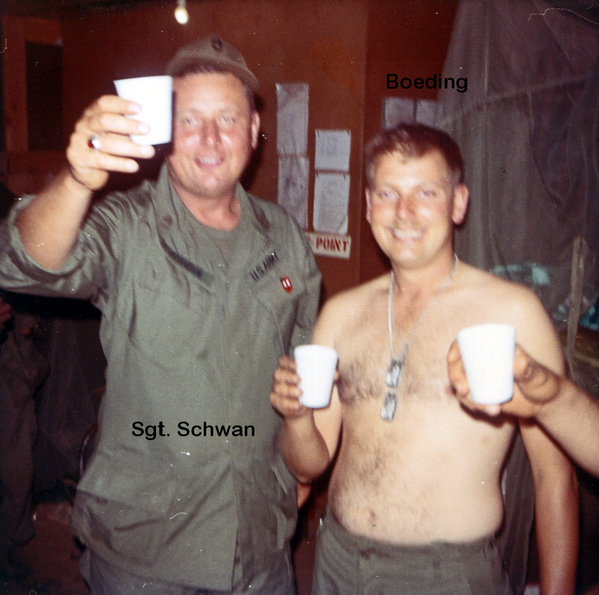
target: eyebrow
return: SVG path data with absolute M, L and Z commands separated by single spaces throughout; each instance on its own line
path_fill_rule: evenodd
M 175 111 L 178 112 L 190 113 L 199 114 L 204 113 L 203 110 L 190 107 L 188 108 L 176 108 Z M 243 110 L 227 107 L 217 108 L 216 112 L 223 112 L 242 113 Z
M 436 182 L 438 181 L 426 181 L 424 182 L 415 184 L 412 188 L 420 188 L 428 186 L 434 186 L 442 189 L 446 186 L 444 181 Z M 387 182 L 382 182 L 379 184 L 374 184 L 372 188 L 375 190 L 382 189 L 390 189 L 394 190 L 400 188 L 395 184 Z

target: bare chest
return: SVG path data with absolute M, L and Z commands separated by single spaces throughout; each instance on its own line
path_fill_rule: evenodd
M 454 324 L 441 324 L 433 319 L 424 321 L 406 343 L 396 334 L 392 348 L 386 320 L 370 320 L 370 325 L 357 329 L 353 340 L 345 342 L 341 348 L 339 368 L 340 373 L 339 394 L 343 404 L 350 407 L 353 402 L 367 400 L 382 401 L 390 386 L 396 384 L 395 390 L 400 398 L 417 398 L 424 401 L 437 401 L 447 399 L 450 394 L 446 365 L 446 354 L 457 331 Z M 392 362 L 401 358 L 401 363 L 394 366 L 395 378 L 390 382 L 389 372 L 392 367 Z
M 498 481 L 500 469 L 513 432 L 512 423 L 490 424 L 466 413 L 454 397 L 449 384 L 446 359 L 450 345 L 461 328 L 494 320 L 498 311 L 478 296 L 475 303 L 454 294 L 440 299 L 418 324 L 408 341 L 402 373 L 397 386 L 398 403 L 393 421 L 381 420 L 381 410 L 387 389 L 387 373 L 392 359 L 386 302 L 373 309 L 339 337 L 340 373 L 339 394 L 343 407 L 343 438 L 330 489 L 331 508 L 343 525 L 357 533 L 388 541 L 419 543 L 437 539 L 463 541 L 491 534 L 501 521 L 501 500 Z M 400 352 L 404 336 L 394 341 L 394 357 Z

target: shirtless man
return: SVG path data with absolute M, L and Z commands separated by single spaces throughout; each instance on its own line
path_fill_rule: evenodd
M 511 593 L 493 539 L 503 520 L 500 472 L 518 422 L 511 418 L 494 419 L 470 413 L 454 398 L 447 375 L 447 352 L 459 329 L 488 321 L 515 325 L 519 342 L 539 361 L 559 374 L 563 371 L 562 351 L 548 316 L 532 292 L 458 261 L 453 251 L 453 228 L 465 219 L 469 191 L 463 184 L 463 163 L 457 144 L 446 134 L 421 125 L 401 125 L 374 138 L 366 151 L 367 217 L 376 240 L 390 260 L 392 272 L 333 298 L 325 305 L 313 333 L 313 343 L 331 346 L 339 353 L 339 377 L 329 408 L 313 410 L 302 407 L 294 361 L 284 357 L 275 375 L 271 401 L 284 418 L 279 441 L 286 464 L 300 481 L 307 482 L 321 475 L 339 450 L 329 488 L 329 512 L 319 535 L 313 586 L 314 594 L 390 594 L 477 593 L 483 595 Z M 520 426 L 533 471 L 542 593 L 573 593 L 577 548 L 577 491 L 575 475 L 567 458 L 537 424 L 521 421 Z

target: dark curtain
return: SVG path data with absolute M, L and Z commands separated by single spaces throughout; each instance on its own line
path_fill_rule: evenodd
M 588 247 L 580 290 L 583 313 L 596 302 L 599 289 L 599 10 L 590 2 L 543 2 L 539 0 L 462 0 L 458 9 L 443 77 L 467 78 L 467 91 L 440 90 L 436 123 L 454 137 L 462 149 L 466 165 L 466 183 L 472 195 L 466 224 L 456 234 L 456 251 L 465 261 L 531 287 L 540 297 L 559 330 L 564 331 L 570 312 L 571 276 L 574 239 L 584 237 Z M 498 541 L 510 579 L 517 593 L 521 593 L 525 587 L 530 532 L 534 518 L 532 477 L 519 435 L 506 464 L 503 481 L 506 516 Z M 596 381 L 586 388 L 599 394 Z
M 599 135 L 599 11 L 573 1 L 562 5 L 532 0 L 462 0 L 457 14 L 445 69 L 444 76 L 468 78 L 468 90 L 462 94 L 445 88 L 439 95 L 438 124 L 454 136 L 463 150 L 466 163 L 466 181 L 472 195 L 467 224 L 457 233 L 457 251 L 466 261 L 531 286 L 536 291 L 560 328 L 568 317 L 573 240 L 580 235 L 585 238 L 590 249 L 586 260 L 583 311 L 591 307 L 599 292 Z

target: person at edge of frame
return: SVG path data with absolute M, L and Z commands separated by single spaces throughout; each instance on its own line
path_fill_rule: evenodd
M 595 477 L 599 476 L 599 402 L 588 393 L 563 375 L 558 375 L 535 360 L 517 344 L 514 359 L 514 388 L 513 397 L 502 405 L 486 405 L 475 403 L 472 399 L 459 348 L 455 341 L 448 352 L 448 374 L 456 395 L 460 402 L 470 410 L 494 417 L 504 414 L 524 419 L 534 419 L 552 436 L 574 462 Z
M 29 576 L 31 569 L 22 558 L 20 549 L 34 537 L 35 531 L 32 516 L 32 507 L 34 468 L 33 448 L 37 437 L 37 424 L 34 399 L 36 390 L 42 383 L 49 371 L 48 361 L 39 345 L 39 328 L 40 316 L 30 307 L 26 307 L 21 296 L 0 291 L 0 581 L 19 580 Z M 16 196 L 0 181 L 0 220 L 5 218 L 15 202 Z
M 248 194 L 238 182 L 258 144 L 260 119 L 253 98 L 259 84 L 240 52 L 216 34 L 182 47 L 168 65 L 175 98 L 172 146 L 157 180 L 125 192 L 115 192 L 92 204 L 94 193 L 106 185 L 110 172 L 137 172 L 137 159 L 153 158 L 156 149 L 130 141 L 129 135 L 145 134 L 149 128 L 135 118 L 141 106 L 112 95 L 102 96 L 85 110 L 75 127 L 67 151 L 68 167 L 37 196 L 20 199 L 1 235 L 0 285 L 16 291 L 90 299 L 102 312 L 101 339 L 107 360 L 106 389 L 99 414 L 98 445 L 80 482 L 71 520 L 74 532 L 87 547 L 81 561 L 82 572 L 94 595 L 139 594 L 175 595 L 253 592 L 268 595 L 286 595 L 295 592 L 289 545 L 297 519 L 296 481 L 286 468 L 275 441 L 281 422 L 269 403 L 270 384 L 278 359 L 295 345 L 308 342 L 317 311 L 321 277 L 308 243 L 296 221 L 277 205 Z
M 490 321 L 515 325 L 520 343 L 554 373 L 563 373 L 562 351 L 550 319 L 533 292 L 459 261 L 453 250 L 454 227 L 464 222 L 469 196 L 463 181 L 463 160 L 458 146 L 447 133 L 419 124 L 403 124 L 375 136 L 366 149 L 366 214 L 376 241 L 391 262 L 391 272 L 333 298 L 322 308 L 311 342 L 332 347 L 339 353 L 339 375 L 328 408 L 313 410 L 302 407 L 295 364 L 289 357 L 282 358 L 274 377 L 270 401 L 285 419 L 278 441 L 288 467 L 301 482 L 320 476 L 336 455 L 328 493 L 328 511 L 318 536 L 313 585 L 313 594 L 503 594 L 512 593 L 494 537 L 504 518 L 499 476 L 518 422 L 512 418 L 489 419 L 463 410 L 451 391 L 446 360 L 449 347 L 461 328 Z M 578 537 L 578 506 L 576 477 L 570 461 L 537 423 L 522 419 L 520 427 L 534 477 L 541 588 L 544 594 L 572 594 L 574 590 Z

